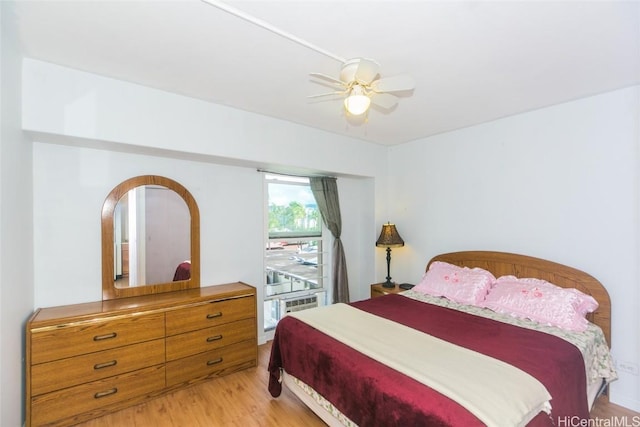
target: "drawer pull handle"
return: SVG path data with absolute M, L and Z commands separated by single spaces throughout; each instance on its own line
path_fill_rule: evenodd
M 117 388 L 113 388 L 111 389 L 103 392 L 99 392 L 94 395 L 94 398 L 97 399 L 101 398 L 117 393 L 118 389 Z
M 212 336 L 207 338 L 207 342 L 212 342 L 217 341 L 222 339 L 224 337 L 221 335 L 215 335 L 217 336 Z
M 223 361 L 223 358 L 221 357 L 218 358 L 213 360 L 207 361 L 207 365 L 210 366 L 220 363 Z
M 101 363 L 94 365 L 94 370 L 97 370 L 109 367 L 114 366 L 117 364 L 117 360 L 112 360 L 112 361 Z
M 217 312 L 215 313 L 207 314 L 207 319 L 210 319 L 217 318 L 222 316 L 222 312 Z
M 93 340 L 95 341 L 99 341 L 109 339 L 115 338 L 117 335 L 116 331 L 112 333 L 103 335 L 94 336 Z

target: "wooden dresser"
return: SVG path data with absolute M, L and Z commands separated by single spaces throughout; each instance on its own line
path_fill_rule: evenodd
M 242 282 L 187 290 L 98 302 L 40 309 L 33 314 L 26 327 L 26 426 L 71 425 L 127 407 L 181 387 L 257 365 L 256 291 Z

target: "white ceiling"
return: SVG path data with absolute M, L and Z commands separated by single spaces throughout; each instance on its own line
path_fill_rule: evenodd
M 314 83 L 307 73 L 318 72 L 338 77 L 341 62 L 199 0 L 163 1 L 19 1 L 15 4 L 25 56 L 201 99 L 377 143 L 392 145 L 623 87 L 640 84 L 640 2 L 596 1 L 227 1 L 223 3 L 342 58 L 367 57 L 379 61 L 381 77 L 409 73 L 416 81 L 416 89 L 390 112 L 371 110 L 366 124 L 346 119 L 340 100 L 311 101 L 306 96 L 329 91 L 327 87 Z

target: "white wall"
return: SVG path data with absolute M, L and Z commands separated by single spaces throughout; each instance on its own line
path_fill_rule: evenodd
M 280 166 L 302 170 L 318 170 L 340 175 L 375 177 L 385 173 L 386 147 L 313 129 L 300 125 L 207 102 L 34 60 L 26 59 L 24 63 L 23 102 L 23 126 L 26 130 L 42 133 L 38 138 L 68 143 L 77 138 L 128 145 L 127 151 L 133 147 L 166 150 L 182 155 L 191 154 L 201 158 L 205 156 L 216 157 L 216 161 L 246 165 Z M 65 136 L 62 141 L 55 136 Z
M 609 291 L 613 307 L 612 322 L 613 352 L 616 359 L 638 364 L 640 360 L 640 318 L 638 310 L 640 276 L 638 270 L 639 207 L 638 192 L 640 87 L 632 87 L 498 120 L 493 122 L 401 145 L 390 149 L 388 169 L 392 172 L 389 183 L 390 214 L 408 245 L 393 251 L 392 276 L 399 281 L 416 282 L 422 275 L 426 263 L 434 254 L 452 251 L 485 249 L 520 253 L 552 260 L 584 270 L 599 279 Z M 638 376 L 620 372 L 620 379 L 612 385 L 612 401 L 640 411 L 640 382 Z
M 240 280 L 257 286 L 261 297 L 263 194 L 262 176 L 255 167 L 299 171 L 319 171 L 337 176 L 343 217 L 343 242 L 346 250 L 352 300 L 368 297 L 369 284 L 374 281 L 374 233 L 367 234 L 361 230 L 375 230 L 375 193 L 382 191 L 376 184 L 386 171 L 386 148 L 289 123 L 160 91 L 32 60 L 24 60 L 23 126 L 33 137 L 34 246 L 35 308 L 99 300 L 101 296 L 100 212 L 104 199 L 114 186 L 129 177 L 144 174 L 157 174 L 172 178 L 190 190 L 199 205 L 201 220 L 201 280 L 203 285 L 226 283 Z M 356 152 L 362 162 L 352 162 Z
M 32 206 L 31 179 L 31 147 L 22 134 L 20 126 L 21 94 L 20 90 L 21 72 L 21 54 L 18 41 L 17 20 L 12 2 L 2 1 L 0 5 L 1 32 L 0 57 L 0 192 L 0 425 L 10 427 L 22 425 L 24 410 L 24 326 L 33 306 Z
M 349 282 L 349 291 L 350 301 L 356 301 L 370 298 L 370 284 L 376 282 L 374 275 L 375 271 L 374 264 L 375 245 L 376 211 L 370 201 L 376 199 L 376 183 L 373 178 L 359 179 L 342 179 L 338 179 L 341 212 L 342 218 L 342 238 L 346 257 Z
M 145 174 L 163 175 L 177 181 L 190 190 L 198 204 L 201 220 L 201 279 L 204 286 L 241 280 L 257 286 L 261 281 L 262 193 L 261 175 L 253 169 L 174 159 L 35 142 L 33 162 L 34 184 L 34 235 L 35 307 L 41 307 L 101 300 L 101 279 L 100 214 L 105 198 L 116 185 L 129 177 Z M 258 269 L 247 267 L 257 265 Z

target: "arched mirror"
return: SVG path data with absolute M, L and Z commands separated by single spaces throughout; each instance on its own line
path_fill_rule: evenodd
M 126 180 L 113 189 L 105 200 L 102 211 L 102 284 L 104 300 L 167 292 L 200 287 L 199 211 L 195 200 L 186 188 L 171 179 L 159 176 L 145 175 Z

